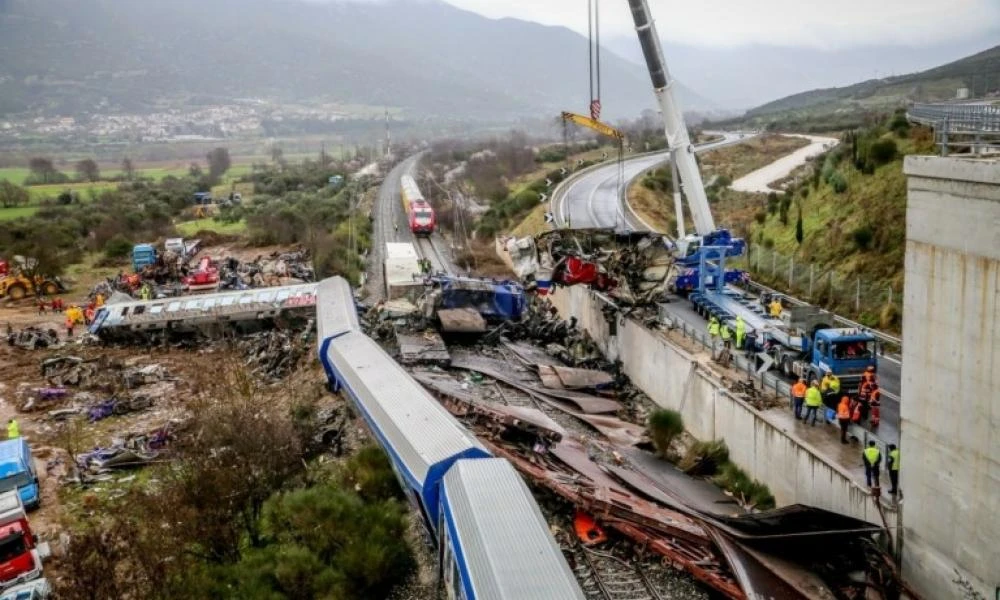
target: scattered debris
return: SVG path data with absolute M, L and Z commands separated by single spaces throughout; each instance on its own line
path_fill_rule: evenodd
M 435 330 L 427 330 L 417 335 L 396 333 L 396 340 L 400 350 L 400 357 L 403 364 L 429 363 L 446 364 L 450 361 L 450 356 L 444 341 Z
M 47 348 L 57 348 L 62 345 L 59 338 L 57 330 L 51 329 L 44 329 L 40 327 L 30 326 L 24 328 L 18 331 L 13 331 L 9 325 L 7 327 L 7 343 L 11 346 L 17 347 L 22 349 L 33 350 Z
M 294 371 L 311 349 L 310 345 L 313 341 L 312 328 L 283 330 L 275 329 L 245 336 L 236 341 L 237 351 L 243 356 L 252 374 L 268 381 L 279 381 Z
M 114 441 L 111 446 L 95 448 L 91 451 L 77 455 L 75 459 L 79 478 L 78 483 L 86 484 L 109 479 L 106 475 L 113 470 L 135 468 L 147 465 L 158 458 L 165 447 L 173 439 L 172 428 L 173 424 L 169 423 L 148 433 L 132 434 L 122 439 Z

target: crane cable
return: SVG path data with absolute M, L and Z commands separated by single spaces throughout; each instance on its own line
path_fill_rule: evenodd
M 599 121 L 601 106 L 601 70 L 600 47 L 600 27 L 599 0 L 588 0 L 588 65 L 589 85 L 590 113 L 592 119 Z M 624 140 L 618 140 L 617 177 L 616 193 L 619 200 L 621 200 L 625 180 L 624 173 Z

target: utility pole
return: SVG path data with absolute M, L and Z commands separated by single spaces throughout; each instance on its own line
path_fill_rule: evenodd
M 385 158 L 388 159 L 391 155 L 391 146 L 390 123 L 390 118 L 388 110 L 386 106 L 385 111 Z

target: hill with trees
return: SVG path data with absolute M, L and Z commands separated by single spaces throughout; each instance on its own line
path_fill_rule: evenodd
M 959 88 L 968 88 L 972 97 L 995 95 L 1000 102 L 1000 45 L 968 57 L 921 72 L 881 79 L 873 79 L 843 87 L 812 90 L 792 95 L 754 108 L 740 118 L 731 120 L 726 123 L 782 130 L 809 131 L 823 131 L 842 130 L 863 125 L 865 115 L 890 111 L 911 102 L 928 102 L 953 100 Z

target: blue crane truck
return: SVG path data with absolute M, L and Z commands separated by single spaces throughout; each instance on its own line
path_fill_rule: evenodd
M 788 378 L 803 377 L 808 381 L 821 379 L 825 372 L 833 372 L 841 381 L 842 390 L 851 393 L 857 392 L 864 372 L 869 366 L 877 368 L 876 338 L 863 330 L 832 327 L 834 314 L 809 305 L 785 307 L 779 317 L 770 317 L 765 306 L 755 297 L 729 285 L 718 275 L 725 272 L 725 249 L 702 248 L 705 254 L 699 267 L 700 272 L 707 275 L 701 279 L 699 290 L 688 295 L 696 312 L 706 319 L 714 316 L 734 330 L 737 316 L 742 318 L 746 328 L 748 349 L 756 351 L 767 368 L 775 368 Z

